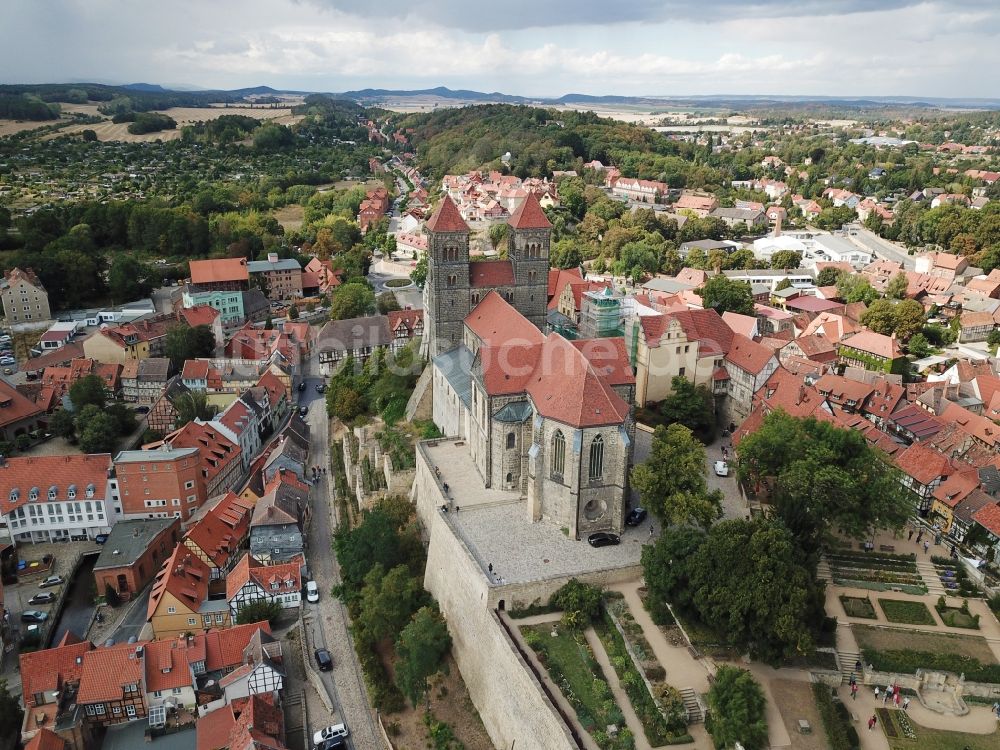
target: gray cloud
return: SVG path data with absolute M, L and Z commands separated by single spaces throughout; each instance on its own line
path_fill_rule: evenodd
M 819 17 L 886 11 L 926 4 L 929 0 L 758 0 L 751 2 L 736 0 L 616 0 L 508 0 L 496 3 L 485 3 L 472 0 L 382 0 L 374 7 L 369 0 L 296 0 L 352 15 L 371 18 L 374 8 L 380 17 L 394 19 L 407 18 L 465 31 L 480 32 L 563 26 L 579 26 L 630 23 L 664 23 L 673 20 L 709 23 L 748 18 Z M 994 0 L 949 0 L 948 7 L 992 7 Z

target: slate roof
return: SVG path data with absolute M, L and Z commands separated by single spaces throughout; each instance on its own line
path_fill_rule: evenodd
M 147 519 L 119 520 L 113 527 L 94 566 L 94 570 L 127 566 L 135 563 L 158 536 L 177 522 L 177 518 L 149 518 Z

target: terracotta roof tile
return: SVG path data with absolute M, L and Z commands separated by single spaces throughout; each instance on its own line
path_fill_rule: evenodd
M 937 478 L 949 476 L 953 470 L 947 457 L 920 443 L 914 443 L 900 454 L 894 457 L 895 464 L 902 471 L 921 484 L 928 485 Z
M 484 344 L 509 344 L 514 341 L 527 344 L 541 343 L 545 338 L 541 331 L 519 313 L 495 291 L 491 291 L 483 299 L 466 317 L 464 321 L 465 325 L 482 340 Z
M 20 393 L 5 380 L 0 379 L 0 428 L 34 417 L 41 416 L 43 412 L 35 403 Z
M 66 684 L 78 682 L 82 673 L 82 656 L 95 648 L 89 641 L 80 641 L 76 638 L 76 642 L 20 655 L 20 669 L 22 685 L 22 691 L 26 705 L 34 705 L 34 697 L 37 693 L 60 691 Z
M 993 504 L 984 507 L 972 514 L 972 519 L 992 534 L 996 536 L 1000 537 L 1000 504 Z
M 226 258 L 224 259 L 198 260 L 189 262 L 191 280 L 192 284 L 202 284 L 235 281 L 247 282 L 249 278 L 246 258 Z
M 450 197 L 446 195 L 430 219 L 426 222 L 426 228 L 431 232 L 454 233 L 469 233 L 469 228 L 463 219 L 457 207 Z
M 514 285 L 514 275 L 511 262 L 504 260 L 494 260 L 469 263 L 469 280 L 471 288 L 485 288 L 510 287 Z
M 28 742 L 24 747 L 24 750 L 66 750 L 67 746 L 67 742 L 65 739 L 49 729 L 42 727 Z
M 226 576 L 226 592 L 227 600 L 231 601 L 245 584 L 251 581 L 255 583 L 268 594 L 296 592 L 302 588 L 301 569 L 305 560 L 297 556 L 286 562 L 274 565 L 266 565 L 258 561 L 248 551 Z M 275 583 L 279 585 L 278 589 L 272 588 Z
M 537 195 L 533 192 L 529 192 L 527 196 L 516 209 L 507 223 L 515 229 L 547 229 L 552 226 L 540 205 Z
M 234 667 L 242 663 L 244 651 L 256 632 L 262 630 L 270 636 L 271 632 L 270 625 L 266 622 L 261 622 L 235 626 L 222 630 L 212 630 L 204 635 L 206 646 L 206 671 L 213 671 Z
M 76 702 L 83 704 L 120 700 L 123 696 L 123 687 L 130 684 L 138 685 L 139 692 L 143 693 L 144 673 L 143 657 L 136 654 L 137 649 L 143 648 L 144 644 L 135 643 L 118 645 L 92 650 L 83 656 L 83 670 Z
M 752 374 L 760 373 L 774 356 L 773 351 L 739 334 L 735 334 L 732 339 L 732 343 L 725 357 L 727 363 Z
M 37 490 L 37 505 L 47 502 L 49 490 L 55 489 L 55 502 L 67 502 L 71 490 L 75 491 L 77 500 L 85 500 L 89 489 L 93 490 L 92 498 L 104 501 L 107 490 L 108 472 L 111 466 L 111 454 L 68 454 L 66 455 L 18 457 L 8 458 L 0 469 L 0 514 L 5 514 L 30 502 L 29 498 L 32 490 Z

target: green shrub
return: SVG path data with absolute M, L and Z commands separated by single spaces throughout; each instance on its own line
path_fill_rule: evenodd
M 821 683 L 813 683 L 812 687 L 815 700 L 831 750 L 857 750 L 860 746 L 860 741 L 856 731 L 850 722 L 849 713 L 841 701 L 834 701 L 829 687 Z

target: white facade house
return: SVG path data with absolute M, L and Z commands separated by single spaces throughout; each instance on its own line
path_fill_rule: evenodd
M 3 459 L 0 469 L 0 480 L 5 492 L 0 498 L 0 512 L 14 542 L 27 543 L 93 539 L 100 534 L 106 534 L 120 517 L 121 502 L 117 495 L 117 485 L 109 476 L 112 457 L 108 454 L 84 455 L 24 457 Z

